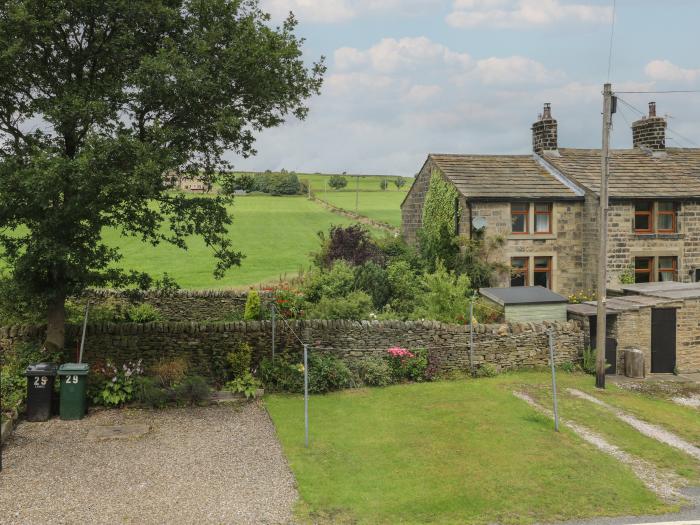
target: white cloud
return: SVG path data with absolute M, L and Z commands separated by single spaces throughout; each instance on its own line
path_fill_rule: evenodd
M 436 43 L 425 37 L 396 39 L 392 38 L 384 38 L 366 51 L 346 47 L 338 49 L 335 54 L 335 63 L 339 70 L 353 69 L 359 67 L 368 67 L 375 71 L 388 73 L 419 68 L 441 66 L 454 66 L 458 68 L 468 67 L 472 62 L 469 54 L 455 52 L 443 45 Z
M 402 102 L 410 104 L 421 104 L 433 99 L 439 95 L 444 90 L 438 85 L 432 84 L 428 85 L 424 84 L 415 84 L 409 88 L 408 92 L 402 97 Z
M 612 11 L 610 7 L 576 3 L 564 3 L 559 0 L 455 0 L 452 12 L 446 16 L 447 23 L 453 27 L 464 28 L 483 26 L 502 28 L 529 27 L 541 27 L 566 22 L 607 23 L 611 21 Z
M 694 69 L 683 68 L 667 60 L 653 60 L 646 65 L 644 70 L 646 75 L 650 78 L 657 81 L 672 81 L 693 82 L 700 79 L 700 68 Z
M 262 0 L 261 5 L 263 9 L 277 18 L 286 16 L 291 10 L 301 21 L 319 23 L 335 23 L 344 22 L 366 14 L 378 13 L 393 10 L 403 15 L 409 15 L 423 13 L 429 8 L 442 2 L 442 0 Z
M 541 63 L 529 58 L 518 56 L 503 58 L 498 58 L 494 57 L 477 61 L 476 71 L 481 81 L 487 84 L 512 84 L 535 83 L 540 84 L 553 81 L 563 77 L 562 73 L 554 72 L 550 71 Z

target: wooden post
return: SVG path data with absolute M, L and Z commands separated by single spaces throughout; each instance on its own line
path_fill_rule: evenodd
M 611 84 L 607 83 L 604 86 L 603 123 L 601 161 L 601 175 L 599 209 L 599 246 L 598 269 L 597 304 L 596 370 L 596 387 L 604 389 L 605 385 L 606 317 L 607 262 L 608 209 L 609 146 L 612 115 L 612 95 Z

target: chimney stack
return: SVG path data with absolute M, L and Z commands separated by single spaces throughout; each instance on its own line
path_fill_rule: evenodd
M 545 102 L 543 112 L 539 117 L 537 121 L 532 125 L 532 143 L 534 152 L 540 154 L 545 151 L 557 150 L 558 146 L 557 129 L 557 121 L 551 117 L 551 104 Z
M 656 102 L 649 102 L 649 115 L 638 120 L 632 124 L 633 144 L 633 148 L 646 148 L 657 151 L 665 149 L 665 137 L 667 124 L 665 118 L 656 116 Z

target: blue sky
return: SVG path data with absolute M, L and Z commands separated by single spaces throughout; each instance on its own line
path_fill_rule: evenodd
M 559 127 L 560 146 L 600 147 L 601 91 L 607 76 L 612 0 L 261 0 L 261 5 L 278 21 L 292 10 L 300 21 L 299 34 L 306 38 L 305 55 L 310 60 L 326 55 L 328 70 L 321 95 L 310 101 L 311 110 L 305 122 L 292 121 L 259 135 L 257 156 L 250 159 L 231 158 L 238 169 L 284 169 L 300 171 L 415 174 L 429 152 L 466 153 L 530 153 L 530 126 L 545 102 L 551 102 Z M 614 90 L 700 90 L 700 0 L 617 0 L 611 79 Z M 658 113 L 669 117 L 669 147 L 700 145 L 700 94 L 620 94 L 622 98 L 643 112 L 651 99 L 657 101 Z M 613 146 L 631 147 L 629 124 L 640 116 L 622 103 L 614 119 Z

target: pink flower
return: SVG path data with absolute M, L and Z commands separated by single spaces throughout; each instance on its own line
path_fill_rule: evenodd
M 408 350 L 400 347 L 392 347 L 387 350 L 391 357 L 409 358 L 413 358 L 415 355 Z

